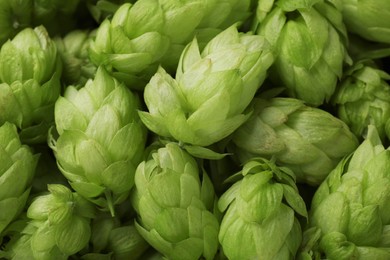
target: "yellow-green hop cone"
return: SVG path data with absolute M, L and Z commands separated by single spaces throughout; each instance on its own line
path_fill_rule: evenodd
M 57 185 L 53 184 L 48 186 L 49 193 L 34 198 L 27 211 L 28 221 L 22 230 L 16 234 L 14 239 L 11 239 L 5 250 L 11 259 L 26 259 L 26 254 L 29 259 L 40 260 L 67 259 L 87 246 L 91 235 L 90 221 L 95 215 L 95 209 L 94 205 L 66 187 L 62 185 Z
M 12 124 L 7 122 L 0 126 L 0 241 L 1 239 L 3 230 L 21 213 L 29 196 L 31 185 L 35 172 L 36 165 L 38 160 L 38 156 L 33 154 L 29 147 L 21 144 L 16 127 Z
M 73 189 L 82 196 L 92 201 L 101 207 L 114 213 L 113 206 L 122 202 L 127 198 L 130 191 L 134 184 L 134 177 L 135 169 L 141 159 L 146 139 L 146 129 L 138 118 L 137 110 L 141 107 L 138 97 L 108 74 L 104 69 L 99 68 L 93 80 L 89 80 L 86 85 L 78 90 L 70 85 L 66 90 L 64 96 L 59 98 L 55 106 L 55 116 L 56 128 L 59 134 L 58 139 L 52 134 L 50 144 L 55 154 L 59 168 L 69 181 Z
M 274 81 L 286 87 L 287 94 L 292 97 L 301 99 L 313 106 L 318 106 L 328 101 L 334 92 L 338 81 L 342 75 L 344 63 L 349 60 L 346 50 L 347 39 L 345 26 L 342 21 L 341 7 L 339 1 L 312 0 L 306 1 L 292 1 L 277 0 L 273 1 L 259 1 L 257 16 L 257 24 L 255 23 L 256 34 L 262 35 L 269 41 L 273 48 L 276 57 L 271 76 Z
M 358 145 L 358 140 L 345 123 L 324 110 L 307 106 L 301 100 L 290 98 L 273 98 L 268 100 L 262 99 L 254 99 L 254 112 L 249 120 L 234 133 L 232 140 L 236 148 L 235 152 L 238 156 L 241 162 L 245 162 L 254 156 L 260 156 L 269 158 L 274 157 L 277 164 L 288 167 L 294 171 L 298 182 L 303 182 L 313 185 L 319 185 L 333 169 L 344 156 L 348 155 L 354 151 Z
M 27 27 L 31 26 L 32 22 L 32 12 L 33 0 L 15 0 L 11 1 L 5 0 L 1 0 L 0 3 L 0 46 L 9 39 L 13 38 L 18 32 Z
M 300 245 L 302 237 L 302 233 L 300 225 L 297 218 L 298 214 L 306 218 L 307 215 L 305 204 L 298 192 L 295 182 L 295 177 L 293 172 L 286 168 L 280 168 L 275 165 L 273 161 L 269 161 L 261 158 L 253 158 L 244 165 L 241 172 L 243 178 L 234 184 L 223 194 L 219 200 L 218 204 L 220 211 L 226 211 L 221 223 L 219 235 L 219 240 L 222 246 L 224 254 L 231 260 L 270 259 L 294 259 Z
M 96 32 L 91 30 L 91 32 L 80 30 L 73 30 L 67 34 L 63 37 L 58 37 L 54 38 L 59 53 L 62 61 L 63 65 L 62 79 L 64 84 L 69 85 L 77 85 L 81 86 L 85 85 L 87 80 L 93 78 L 97 68 L 89 59 L 88 51 L 93 38 Z
M 345 73 L 345 76 L 333 98 L 333 102 L 337 107 L 338 117 L 346 123 L 354 134 L 359 137 L 363 137 L 368 125 L 374 125 L 383 141 L 385 137 L 386 125 L 390 116 L 390 85 L 386 82 L 390 79 L 390 75 L 383 70 L 377 67 L 375 63 L 371 60 L 356 62 L 351 69 Z
M 343 19 L 349 32 L 356 34 L 370 41 L 386 43 L 390 44 L 390 24 L 389 20 L 390 10 L 390 2 L 386 0 L 371 1 L 367 0 L 342 0 L 342 7 Z
M 59 58 L 55 44 L 48 35 L 44 27 L 40 26 L 33 29 L 28 27 L 16 35 L 13 39 L 8 41 L 1 47 L 0 56 L 0 124 L 8 121 L 14 123 L 20 130 L 20 135 L 23 142 L 28 143 L 40 143 L 45 142 L 47 135 L 47 131 L 54 122 L 54 104 L 60 93 L 60 88 L 61 62 Z
M 213 259 L 218 249 L 218 236 L 219 224 L 217 218 L 213 213 L 215 198 L 212 182 L 204 172 L 201 180 L 199 168 L 195 160 L 175 143 L 169 143 L 165 146 L 151 153 L 149 160 L 143 162 L 138 166 L 135 177 L 135 188 L 132 197 L 133 205 L 138 214 L 138 219 L 136 223 L 136 228 L 147 242 L 167 258 L 174 260 L 198 259 L 203 258 L 209 260 Z
M 175 79 L 166 73 L 161 67 L 145 88 L 144 99 L 149 112 L 140 112 L 140 116 L 144 124 L 151 130 L 161 136 L 170 137 L 188 144 L 202 146 L 207 146 L 217 142 L 228 136 L 247 120 L 250 114 L 245 110 L 262 84 L 267 72 L 273 61 L 273 57 L 265 39 L 261 36 L 239 33 L 234 25 L 225 30 L 210 41 L 201 53 L 196 39 L 188 45 L 182 54 Z
M 390 259 L 389 225 L 390 221 L 390 175 L 388 169 L 390 162 L 390 151 L 384 148 L 374 126 L 369 126 L 366 140 L 359 146 L 353 154 L 341 161 L 338 165 L 321 185 L 314 195 L 311 206 L 311 211 L 309 217 L 309 227 L 319 229 L 321 235 L 316 238 L 318 243 L 316 250 L 323 254 L 327 259 Z M 309 237 L 313 232 L 307 232 Z

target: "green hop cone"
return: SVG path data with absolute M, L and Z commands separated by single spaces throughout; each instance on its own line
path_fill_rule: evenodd
M 104 69 L 99 68 L 94 79 L 88 81 L 84 87 L 78 90 L 70 85 L 66 90 L 64 96 L 59 98 L 55 105 L 55 123 L 59 135 L 57 139 L 52 133 L 50 144 L 55 153 L 58 165 L 61 171 L 69 181 L 73 189 L 82 196 L 92 201 L 104 209 L 108 209 L 114 214 L 113 206 L 120 203 L 126 199 L 134 183 L 134 176 L 135 170 L 142 157 L 146 139 L 146 129 L 139 119 L 137 111 L 140 107 L 140 102 L 137 96 L 113 78 L 104 70 Z
M 218 249 L 218 236 L 219 224 L 217 218 L 212 212 L 214 208 L 215 197 L 212 184 L 206 173 L 203 173 L 201 181 L 199 168 L 195 160 L 175 143 L 169 143 L 164 147 L 152 152 L 150 159 L 141 163 L 137 169 L 135 177 L 135 187 L 132 199 L 133 205 L 139 216 L 136 227 L 145 240 L 168 259 L 176 260 L 195 259 L 203 258 L 208 260 L 212 260 Z
M 250 0 L 241 1 L 233 0 L 220 1 L 190 0 L 181 1 L 163 0 L 140 0 L 133 4 L 127 3 L 120 6 L 111 19 L 102 22 L 97 31 L 96 40 L 91 44 L 90 55 L 91 61 L 97 65 L 102 65 L 111 70 L 113 75 L 132 88 L 143 89 L 160 64 L 171 73 L 175 72 L 181 53 L 186 45 L 196 36 L 204 44 L 224 29 L 233 24 L 248 17 L 250 13 Z
M 388 170 L 390 163 L 390 150 L 384 148 L 375 127 L 371 125 L 368 129 L 367 137 L 352 155 L 343 159 L 316 191 L 313 198 L 309 218 L 309 228 L 319 229 L 320 235 L 317 239 L 317 249 L 328 259 L 390 259 L 390 241 L 389 237 L 390 211 L 390 175 Z M 309 231 L 307 240 L 314 233 Z
M 319 185 L 333 169 L 344 156 L 348 155 L 355 150 L 358 145 L 358 140 L 345 123 L 324 110 L 307 106 L 301 100 L 290 98 L 273 98 L 268 100 L 256 98 L 253 103 L 255 111 L 249 120 L 234 133 L 232 140 L 235 146 L 234 151 L 238 156 L 241 162 L 245 162 L 254 156 L 260 156 L 268 158 L 274 157 L 277 164 L 288 167 L 294 171 L 298 182 L 303 182 L 313 185 Z
M 67 34 L 63 37 L 58 37 L 54 38 L 59 53 L 63 64 L 62 81 L 67 85 L 76 85 L 83 86 L 89 78 L 93 78 L 96 72 L 96 68 L 89 59 L 88 51 L 94 35 L 96 31 L 89 32 L 81 30 L 73 30 Z
M 370 41 L 386 43 L 390 44 L 390 25 L 389 21 L 390 9 L 390 2 L 386 0 L 378 0 L 374 2 L 367 0 L 342 0 L 343 19 L 349 32 L 357 34 L 362 37 Z
M 33 179 L 38 159 L 38 156 L 33 154 L 29 147 L 21 144 L 16 128 L 13 124 L 6 122 L 0 128 L 0 240 L 1 242 L 2 233 L 9 223 L 15 219 L 22 211 L 28 198 L 30 191 L 31 183 Z
M 27 28 L 17 34 L 13 39 L 8 41 L 1 47 L 0 54 L 0 96 L 0 124 L 8 121 L 15 124 L 20 130 L 20 135 L 23 142 L 28 143 L 41 143 L 46 141 L 48 128 L 54 123 L 54 104 L 60 93 L 60 88 L 61 62 L 59 58 L 55 44 L 49 37 L 44 27 L 40 26 L 33 29 Z
M 0 46 L 9 39 L 14 37 L 18 32 L 27 27 L 31 26 L 31 21 L 33 1 L 31 0 L 15 0 L 11 1 L 5 0 L 1 0 L 0 3 Z
M 273 161 L 269 161 L 261 158 L 253 158 L 244 165 L 241 172 L 243 178 L 234 184 L 223 194 L 219 200 L 218 204 L 220 211 L 226 211 L 222 220 L 219 235 L 219 240 L 222 246 L 224 254 L 231 260 L 252 259 L 294 259 L 296 253 L 300 245 L 302 237 L 301 228 L 297 218 L 297 213 L 303 217 L 307 217 L 307 213 L 304 201 L 300 196 L 297 189 L 293 172 L 286 168 L 277 167 Z
M 120 6 L 126 3 L 133 3 L 137 1 L 138 0 L 87 0 L 86 2 L 88 10 L 95 21 L 99 23 L 99 24 L 107 18 L 111 17 L 117 10 Z
M 378 68 L 372 60 L 365 61 L 357 62 L 345 75 L 343 80 L 340 84 L 339 89 L 333 98 L 333 102 L 336 104 L 338 111 L 338 117 L 345 122 L 356 136 L 362 137 L 368 125 L 374 125 L 383 141 L 385 137 L 385 127 L 386 123 L 390 117 L 390 85 L 385 81 L 390 80 L 390 75 L 383 70 Z
M 276 58 L 272 69 L 273 73 L 271 77 L 274 81 L 284 85 L 289 96 L 301 99 L 311 105 L 318 106 L 329 100 L 335 90 L 337 82 L 342 75 L 344 62 L 349 60 L 346 50 L 347 37 L 341 14 L 339 1 L 312 0 L 306 1 L 293 1 L 277 0 L 275 1 L 259 1 L 257 13 L 256 33 L 265 37 L 273 47 Z
M 263 37 L 249 34 L 239 33 L 234 25 L 225 30 L 210 41 L 201 53 L 196 39 L 188 45 L 182 54 L 176 75 L 175 80 L 161 68 L 157 72 L 145 88 L 144 97 L 149 112 L 140 112 L 140 116 L 144 124 L 151 130 L 161 136 L 170 137 L 182 142 L 194 145 L 207 146 L 217 142 L 231 134 L 248 119 L 250 112 L 245 111 L 266 76 L 267 70 L 273 62 L 273 57 Z
M 37 260 L 66 259 L 70 256 L 78 252 L 88 245 L 91 234 L 90 221 L 95 215 L 95 208 L 93 204 L 84 199 L 74 192 L 62 185 L 53 184 L 48 186 L 49 193 L 35 197 L 32 202 L 27 211 L 28 220 L 24 227 L 8 245 L 5 250 L 9 254 L 11 259 L 32 259 Z M 27 252 L 28 258 L 25 257 Z

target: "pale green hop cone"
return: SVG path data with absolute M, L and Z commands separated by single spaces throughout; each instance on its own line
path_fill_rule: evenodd
M 358 145 L 358 141 L 356 137 L 344 122 L 323 110 L 306 106 L 303 101 L 291 98 L 273 98 L 268 100 L 262 99 L 255 99 L 253 104 L 255 110 L 250 119 L 233 134 L 232 142 L 236 146 L 233 151 L 237 155 L 241 162 L 245 162 L 254 156 L 260 156 L 268 158 L 274 157 L 277 164 L 288 167 L 294 171 L 298 182 L 303 182 L 313 185 L 319 185 L 333 169 L 343 157 L 348 155 L 354 151 Z
M 1 240 L 3 230 L 22 212 L 28 198 L 38 159 L 38 155 L 34 155 L 29 147 L 21 144 L 15 125 L 7 122 L 0 126 L 0 242 Z
M 61 62 L 55 45 L 48 35 L 44 27 L 40 26 L 35 28 L 27 28 L 17 34 L 13 39 L 8 41 L 1 47 L 0 54 L 0 124 L 8 121 L 15 124 L 19 128 L 22 141 L 28 143 L 41 143 L 46 141 L 48 128 L 54 124 L 54 104 L 60 93 L 60 88 Z
M 169 143 L 164 147 L 152 152 L 149 160 L 143 162 L 138 166 L 135 177 L 135 188 L 132 197 L 133 205 L 138 214 L 138 219 L 136 223 L 136 228 L 147 242 L 167 258 L 172 260 L 203 259 L 210 260 L 214 258 L 218 248 L 218 236 L 219 224 L 217 218 L 213 213 L 215 196 L 212 184 L 206 173 L 201 173 L 195 160 L 175 143 Z
M 49 193 L 35 197 L 32 202 L 27 211 L 27 215 L 28 219 L 25 225 L 10 241 L 4 249 L 10 259 L 31 259 L 38 260 L 67 259 L 72 255 L 78 252 L 88 245 L 91 234 L 90 222 L 95 215 L 95 209 L 94 205 L 66 187 L 62 185 L 57 185 L 53 184 L 48 186 Z
M 338 165 L 321 185 L 314 195 L 311 206 L 311 211 L 309 217 L 309 230 L 305 232 L 308 241 L 314 235 L 312 247 L 316 251 L 310 252 L 310 248 L 306 248 L 306 253 L 313 253 L 317 251 L 327 259 L 390 259 L 390 253 L 389 227 L 390 221 L 390 175 L 388 169 L 390 162 L 390 150 L 384 148 L 374 126 L 369 126 L 366 140 L 360 145 L 352 155 L 341 161 Z M 318 232 L 312 232 L 315 228 Z
M 152 131 L 161 136 L 173 138 L 181 142 L 201 146 L 208 146 L 221 140 L 232 133 L 247 120 L 250 114 L 246 109 L 267 75 L 267 70 L 273 62 L 273 57 L 267 43 L 263 37 L 249 34 L 239 33 L 236 27 L 232 26 L 225 30 L 210 41 L 201 53 L 196 39 L 188 45 L 182 54 L 175 79 L 165 72 L 163 68 L 159 69 L 145 88 L 144 99 L 149 112 L 140 112 L 140 116 L 144 124 Z
M 64 96 L 59 98 L 55 106 L 55 116 L 56 128 L 59 135 L 57 139 L 54 134 L 50 136 L 50 145 L 54 151 L 58 165 L 61 171 L 69 181 L 73 189 L 82 196 L 92 201 L 105 210 L 109 209 L 114 215 L 113 206 L 122 202 L 127 198 L 130 191 L 134 184 L 134 176 L 135 170 L 142 157 L 146 139 L 146 130 L 139 118 L 137 112 L 140 107 L 140 102 L 137 96 L 109 75 L 104 69 L 99 68 L 93 80 L 89 80 L 86 85 L 78 90 L 70 85 L 66 90 Z
M 342 20 L 341 5 L 340 0 L 334 1 L 317 0 L 299 1 L 269 0 L 271 1 L 259 1 L 255 26 L 256 33 L 265 37 L 272 46 L 276 57 L 271 76 L 272 80 L 286 87 L 287 94 L 291 97 L 302 99 L 310 105 L 317 106 L 329 101 L 343 72 L 343 65 L 350 60 L 346 50 L 347 42 L 347 33 Z
M 390 44 L 390 24 L 389 20 L 390 12 L 390 2 L 386 0 L 368 1 L 370 0 L 342 0 L 343 19 L 347 27 L 348 31 L 356 34 L 368 40 L 376 42 L 380 42 Z
M 243 178 L 234 184 L 223 194 L 219 200 L 218 204 L 220 211 L 226 211 L 221 223 L 219 235 L 219 240 L 222 246 L 224 254 L 231 260 L 272 259 L 277 260 L 294 259 L 300 245 L 302 237 L 301 227 L 297 218 L 298 214 L 307 218 L 307 213 L 304 201 L 300 196 L 297 188 L 295 184 L 295 177 L 292 171 L 286 168 L 277 167 L 273 161 L 269 161 L 261 158 L 253 158 L 244 165 L 241 172 Z
M 390 79 L 390 75 L 380 68 L 371 60 L 357 62 L 345 75 L 343 81 L 341 82 L 338 90 L 333 98 L 333 102 L 337 107 L 338 117 L 346 123 L 354 134 L 359 137 L 363 137 L 366 132 L 368 125 L 375 125 L 381 139 L 384 140 L 386 134 L 385 129 L 386 124 L 389 120 L 390 116 L 390 85 L 386 82 Z

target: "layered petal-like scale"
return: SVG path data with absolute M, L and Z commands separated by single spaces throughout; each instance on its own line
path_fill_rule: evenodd
M 207 146 L 219 141 L 232 133 L 248 119 L 250 113 L 246 109 L 266 77 L 267 70 L 273 62 L 273 57 L 267 43 L 263 37 L 247 34 L 239 33 L 234 25 L 225 30 L 208 43 L 201 53 L 196 39 L 188 45 L 182 54 L 175 79 L 166 73 L 161 67 L 145 88 L 144 99 L 149 111 L 140 113 L 141 119 L 148 128 L 161 136 L 170 137 L 182 142 L 194 145 Z
M 224 254 L 231 260 L 248 259 L 294 259 L 300 245 L 302 237 L 301 227 L 298 221 L 296 213 L 297 213 L 307 218 L 307 214 L 305 204 L 303 200 L 300 196 L 294 180 L 295 176 L 288 168 L 279 168 L 271 161 L 260 158 L 253 158 L 243 166 L 242 172 L 243 178 L 234 184 L 223 194 L 219 200 L 218 204 L 220 211 L 226 211 L 223 217 L 219 234 L 219 240 L 222 246 Z
M 298 182 L 304 182 L 313 185 L 319 185 L 333 169 L 344 156 L 348 155 L 354 151 L 358 145 L 358 140 L 345 123 L 324 110 L 307 106 L 301 100 L 290 98 L 273 98 L 268 100 L 255 98 L 254 103 L 254 112 L 250 119 L 234 133 L 232 141 L 236 147 L 232 150 L 237 154 L 240 161 L 244 162 L 255 156 L 263 156 L 268 158 L 275 157 L 276 163 L 291 168 L 296 175 Z
M 137 109 L 141 108 L 138 97 L 108 74 L 101 67 L 93 80 L 89 80 L 84 87 L 79 89 L 69 86 L 65 92 L 64 96 L 59 98 L 55 106 L 55 121 L 59 137 L 51 136 L 51 146 L 54 151 L 60 169 L 75 190 L 82 196 L 89 199 L 104 209 L 108 209 L 113 212 L 113 206 L 125 200 L 134 184 L 134 176 L 135 170 L 142 157 L 146 139 L 146 129 L 138 118 Z
M 320 253 L 328 259 L 388 259 L 390 255 L 390 246 L 388 235 L 390 205 L 389 201 L 390 177 L 388 169 L 390 162 L 390 151 L 384 148 L 375 127 L 371 125 L 368 129 L 367 138 L 356 150 L 352 155 L 342 160 L 317 190 L 312 201 L 308 229 L 305 233 L 306 241 L 312 241 L 306 245 L 306 250 L 302 253 L 307 254 Z
M 195 160 L 175 143 L 169 143 L 164 147 L 152 152 L 149 160 L 142 162 L 137 169 L 135 179 L 135 189 L 132 198 L 133 205 L 138 214 L 139 218 L 136 224 L 136 228 L 147 242 L 166 257 L 170 259 L 213 259 L 218 249 L 218 238 L 219 224 L 217 218 L 213 213 L 215 197 L 211 182 L 206 173 L 200 176 L 200 171 Z

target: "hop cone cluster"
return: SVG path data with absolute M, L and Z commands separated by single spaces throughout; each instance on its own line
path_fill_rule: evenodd
M 237 148 L 235 151 L 242 162 L 248 161 L 251 157 L 260 156 L 269 158 L 273 157 L 276 159 L 276 163 L 290 168 L 295 172 L 298 182 L 304 182 L 314 185 L 319 185 L 344 156 L 349 155 L 358 145 L 358 140 L 350 130 L 346 124 L 326 111 L 320 109 L 307 106 L 300 100 L 291 98 L 273 98 L 268 100 L 262 99 L 254 99 L 254 112 L 250 119 L 236 131 L 233 135 L 232 141 Z
M 309 229 L 306 233 L 306 240 L 313 243 L 307 243 L 304 254 L 322 253 L 328 259 L 389 259 L 390 255 L 389 247 L 390 243 L 389 239 L 390 207 L 390 177 L 388 169 L 390 161 L 390 151 L 384 148 L 374 126 L 369 126 L 367 138 L 356 150 L 352 155 L 341 161 L 319 188 L 314 195 L 311 206 L 311 212 L 309 216 Z
M 247 162 L 240 173 L 243 177 L 241 180 L 235 183 L 223 194 L 219 200 L 218 204 L 220 211 L 226 211 L 223 217 L 219 234 L 219 240 L 222 246 L 224 254 L 231 260 L 248 259 L 294 259 L 302 238 L 301 227 L 297 218 L 296 213 L 307 218 L 307 214 L 304 201 L 300 196 L 296 187 L 294 174 L 288 168 L 278 168 L 273 162 L 260 158 L 255 158 Z
M 169 259 L 179 260 L 204 258 L 208 260 L 212 260 L 218 249 L 218 238 L 219 224 L 217 218 L 213 213 L 215 195 L 212 184 L 205 172 L 201 179 L 199 169 L 195 160 L 175 143 L 169 143 L 164 147 L 152 152 L 149 159 L 138 166 L 135 177 L 135 189 L 132 198 L 133 205 L 139 216 L 136 227 L 146 241 Z
M 134 184 L 134 173 L 143 153 L 146 137 L 146 130 L 138 118 L 137 109 L 141 108 L 138 97 L 106 73 L 104 69 L 99 68 L 93 80 L 89 80 L 84 87 L 78 90 L 70 85 L 65 92 L 64 96 L 58 99 L 55 106 L 55 116 L 56 128 L 59 135 L 57 140 L 53 133 L 51 137 L 51 145 L 55 153 L 60 170 L 70 182 L 72 188 L 82 196 L 92 201 L 101 207 L 110 210 L 113 214 L 113 206 L 125 200 Z
M 273 57 L 263 37 L 238 32 L 234 25 L 213 38 L 201 53 L 196 39 L 188 45 L 182 54 L 176 75 L 175 80 L 161 68 L 153 77 L 145 88 L 144 97 L 149 112 L 141 112 L 140 116 L 144 124 L 151 130 L 161 136 L 170 137 L 182 142 L 194 145 L 207 146 L 219 141 L 232 133 L 249 118 L 249 113 L 245 110 L 253 98 L 265 78 L 267 70 L 273 62 Z
M 9 123 L 5 123 L 0 128 L 0 210 L 0 242 L 1 240 L 3 231 L 22 211 L 28 198 L 38 159 L 38 156 L 33 154 L 29 147 L 21 144 L 15 125 Z
M 274 81 L 285 86 L 289 96 L 301 99 L 311 105 L 318 106 L 329 100 L 336 88 L 337 82 L 342 75 L 344 62 L 349 59 L 346 50 L 347 35 L 345 27 L 342 21 L 341 5 L 336 1 L 313 0 L 305 1 L 289 1 L 277 0 L 275 1 L 259 1 L 257 15 L 256 33 L 265 37 L 272 45 L 276 59 L 273 67 Z

